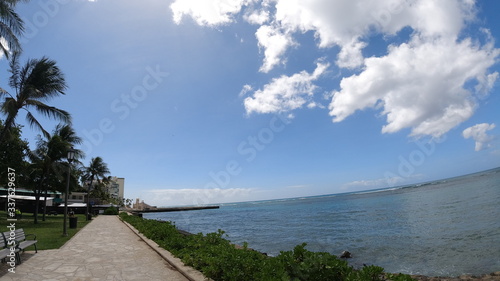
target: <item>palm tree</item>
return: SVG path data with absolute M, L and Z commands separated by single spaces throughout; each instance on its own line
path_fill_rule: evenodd
M 105 175 L 109 174 L 110 172 L 106 164 L 101 157 L 96 157 L 91 159 L 89 166 L 85 168 L 85 180 L 91 183 L 95 180 L 100 183 L 101 179 L 105 179 L 106 177 Z
M 84 175 L 82 181 L 84 182 L 88 182 L 87 195 L 87 220 L 88 218 L 89 211 L 90 195 L 90 187 L 94 184 L 94 180 L 97 181 L 97 187 L 100 189 L 101 181 L 107 181 L 105 175 L 110 173 L 106 163 L 105 163 L 101 157 L 92 158 L 89 166 L 84 168 Z
M 71 117 L 69 113 L 61 109 L 46 104 L 43 102 L 66 92 L 67 86 L 64 76 L 60 69 L 56 66 L 56 62 L 45 57 L 41 59 L 31 59 L 21 68 L 18 61 L 19 54 L 15 52 L 10 62 L 10 70 L 11 76 L 9 80 L 10 87 L 16 91 L 15 95 L 10 94 L 4 90 L 0 90 L 0 96 L 6 96 L 1 106 L 0 110 L 7 116 L 5 122 L 4 127 L 0 133 L 0 142 L 5 141 L 9 133 L 11 127 L 15 124 L 15 120 L 20 110 L 23 109 L 27 111 L 26 118 L 30 125 L 42 131 L 47 138 L 51 135 L 47 133 L 33 114 L 32 109 L 45 116 L 62 121 L 67 124 L 71 124 Z
M 0 0 L 0 37 L 4 39 L 0 41 L 0 48 L 4 55 L 8 58 L 10 54 L 9 55 L 9 51 L 16 52 L 21 52 L 21 46 L 18 37 L 24 33 L 24 24 L 22 20 L 14 10 L 15 5 L 21 1 L 17 0 Z M 27 0 L 22 2 L 28 2 Z
M 47 193 L 49 189 L 56 189 L 58 184 L 64 181 L 68 168 L 65 159 L 69 150 L 75 145 L 81 143 L 82 139 L 77 136 L 73 128 L 69 125 L 63 125 L 61 124 L 57 126 L 52 135 L 45 139 L 40 136 L 35 151 L 30 152 L 29 155 L 31 162 L 31 175 L 29 176 L 35 193 L 35 205 L 34 224 L 38 222 L 39 199 L 44 191 L 47 199 Z M 79 150 L 75 150 L 75 158 L 78 159 L 83 156 L 83 152 Z M 43 218 L 45 220 L 45 211 Z

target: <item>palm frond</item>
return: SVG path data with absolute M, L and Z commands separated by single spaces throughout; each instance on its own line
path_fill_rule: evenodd
M 22 94 L 38 99 L 48 99 L 56 96 L 60 94 L 64 95 L 67 88 L 67 85 L 62 71 L 56 66 L 56 62 L 45 57 L 41 59 L 29 60 L 22 72 L 23 77 L 22 78 L 23 83 L 21 86 L 20 92 L 26 92 Z
M 14 10 L 14 6 L 19 1 L 4 1 L 6 0 L 0 2 L 0 35 L 4 40 L 0 42 L 0 46 L 3 52 L 8 59 L 10 50 L 17 52 L 23 50 L 17 36 L 21 36 L 24 32 L 24 23 L 17 13 Z
M 0 133 L 0 140 L 3 140 L 9 127 L 13 125 L 13 121 L 18 113 L 19 109 L 25 109 L 27 112 L 26 118 L 30 126 L 38 129 L 47 137 L 49 136 L 48 132 L 43 128 L 41 124 L 34 116 L 32 109 L 44 116 L 61 121 L 67 124 L 71 124 L 71 116 L 67 111 L 45 104 L 44 101 L 61 94 L 65 94 L 64 92 L 67 86 L 64 76 L 60 69 L 56 66 L 56 62 L 45 57 L 38 59 L 30 59 L 21 67 L 19 63 L 19 52 L 14 52 L 10 64 L 10 69 L 11 75 L 9 81 L 9 85 L 17 91 L 15 96 L 10 95 L 11 100 L 7 99 L 1 108 L 2 112 L 8 115 L 10 122 L 6 122 L 5 128 Z M 6 2 L 0 0 L 0 19 L 1 17 L 1 8 Z M 17 3 L 18 1 L 12 0 L 8 3 Z M 6 95 L 4 90 L 0 95 Z
M 62 121 L 68 124 L 71 124 L 71 117 L 70 113 L 64 110 L 51 106 L 47 105 L 40 101 L 36 100 L 33 100 L 29 99 L 31 100 L 26 100 L 25 103 L 27 108 L 33 107 L 37 112 L 47 117 Z
M 59 135 L 62 139 L 68 143 L 73 145 L 76 144 L 80 144 L 83 142 L 82 138 L 78 136 L 72 126 L 67 124 L 58 124 L 54 132 L 54 133 Z
M 9 79 L 9 84 L 12 88 L 17 90 L 19 89 L 20 77 L 20 67 L 18 59 L 19 61 L 20 52 L 16 51 L 15 51 L 10 59 L 9 64 L 9 71 L 11 75 Z
M 47 139 L 50 138 L 50 135 L 43 127 L 33 115 L 28 111 L 26 115 L 26 118 L 31 128 L 35 128 L 41 131 L 43 134 Z
M 17 103 L 17 102 L 14 98 L 10 97 L 6 97 L 0 108 L 0 111 L 4 114 L 8 116 L 11 115 L 16 115 L 19 109 Z

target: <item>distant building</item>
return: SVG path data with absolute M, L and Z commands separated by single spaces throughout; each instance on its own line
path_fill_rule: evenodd
M 147 210 L 154 209 L 158 208 L 156 206 L 152 206 L 145 203 L 144 203 L 143 199 L 141 202 L 139 198 L 136 198 L 136 203 L 133 204 L 133 209 L 136 210 Z
M 110 177 L 108 178 L 109 182 L 106 187 L 108 193 L 111 197 L 116 199 L 123 200 L 124 196 L 124 183 L 125 179 L 124 178 L 114 177 Z
M 110 197 L 118 200 L 121 202 L 123 200 L 124 196 L 124 185 L 125 179 L 114 176 L 111 176 L 106 179 L 107 183 L 104 187 L 104 191 L 108 193 Z M 103 180 L 93 180 L 91 190 L 95 188 L 95 187 L 103 182 Z M 100 200 L 99 200 L 95 198 L 91 198 L 91 202 L 92 201 L 97 204 L 98 203 L 100 204 Z M 85 182 L 84 185 L 85 188 L 88 188 L 89 184 L 89 182 Z M 92 206 L 92 202 L 91 203 Z

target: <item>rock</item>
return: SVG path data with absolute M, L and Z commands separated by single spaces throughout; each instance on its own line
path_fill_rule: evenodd
M 352 254 L 348 251 L 343 251 L 340 256 L 340 258 L 352 258 Z

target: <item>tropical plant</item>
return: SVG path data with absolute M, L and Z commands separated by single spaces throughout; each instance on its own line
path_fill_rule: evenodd
M 14 10 L 16 4 L 20 1 L 18 0 L 2 0 L 0 3 L 0 37 L 4 39 L 0 41 L 0 48 L 4 55 L 8 58 L 10 54 L 9 51 L 16 52 L 20 52 L 22 48 L 19 41 L 18 36 L 21 36 L 24 32 L 24 24 L 22 20 Z M 27 1 L 22 1 L 23 2 L 29 2 Z
M 31 187 L 34 191 L 35 195 L 35 206 L 34 223 L 38 223 L 38 213 L 40 197 L 43 192 L 47 193 L 48 190 L 63 190 L 63 184 L 67 176 L 68 166 L 66 159 L 68 152 L 73 146 L 82 142 L 81 138 L 77 136 L 73 128 L 69 125 L 64 125 L 60 124 L 55 129 L 52 134 L 45 138 L 41 136 L 38 137 L 37 145 L 36 149 L 28 154 L 31 161 L 29 178 Z M 83 158 L 83 152 L 79 150 L 75 150 L 75 159 Z M 78 179 L 74 178 L 70 181 L 74 186 Z
M 28 150 L 28 142 L 21 139 L 21 126 L 14 126 L 12 129 L 12 137 L 6 142 L 0 142 L 0 183 L 6 183 L 7 181 L 6 177 L 7 177 L 8 168 L 14 169 L 18 180 L 22 179 L 27 163 L 25 160 L 25 157 Z M 4 127 L 0 119 L 0 130 Z
M 113 206 L 110 207 L 105 210 L 103 214 L 106 215 L 118 215 L 119 213 L 119 212 L 118 208 L 117 208 Z
M 26 110 L 26 119 L 31 126 L 41 130 L 45 137 L 49 138 L 50 134 L 45 130 L 33 114 L 32 110 L 34 110 L 42 115 L 62 121 L 67 124 L 71 124 L 71 117 L 69 113 L 61 109 L 45 104 L 44 102 L 59 95 L 64 95 L 67 85 L 63 74 L 56 64 L 56 62 L 45 57 L 41 59 L 30 59 L 22 68 L 19 63 L 19 53 L 15 52 L 10 61 L 10 71 L 11 75 L 9 81 L 10 87 L 15 90 L 15 94 L 11 94 L 4 90 L 0 90 L 0 97 L 5 96 L 0 108 L 1 112 L 6 115 L 4 127 L 0 133 L 0 142 L 6 141 L 12 126 L 14 126 L 16 117 L 21 109 Z
M 110 173 L 107 165 L 100 156 L 92 158 L 88 167 L 84 167 L 81 180 L 83 184 L 87 186 L 87 204 L 89 204 L 89 200 L 91 195 L 95 198 L 100 198 L 107 199 L 106 194 L 107 194 L 104 190 L 104 186 L 108 181 L 106 175 Z
M 83 181 L 86 182 L 91 183 L 95 181 L 99 182 L 105 179 L 107 174 L 111 173 L 110 172 L 106 164 L 101 157 L 98 156 L 91 159 L 89 166 L 84 168 L 84 172 Z

